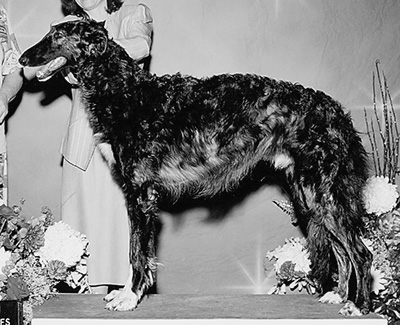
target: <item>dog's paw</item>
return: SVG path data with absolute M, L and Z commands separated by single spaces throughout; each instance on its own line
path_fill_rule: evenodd
M 319 302 L 323 303 L 332 304 L 339 304 L 343 303 L 343 298 L 337 293 L 333 291 L 330 291 L 326 293 L 319 299 Z
M 129 311 L 133 310 L 137 307 L 139 299 L 139 297 L 134 293 L 130 290 L 124 290 L 120 291 L 116 290 L 114 290 L 105 296 L 104 300 L 108 302 L 105 307 L 106 309 L 114 311 Z
M 343 315 L 344 316 L 362 316 L 362 313 L 359 308 L 358 309 L 352 301 L 347 301 L 345 305 L 339 310 L 339 314 Z
M 117 296 L 121 293 L 121 290 L 113 290 L 105 296 L 104 299 L 106 302 L 110 302 L 111 301 Z

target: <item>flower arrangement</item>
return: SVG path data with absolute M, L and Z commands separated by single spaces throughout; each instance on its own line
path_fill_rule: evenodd
M 285 240 L 285 244 L 276 248 L 276 249 L 267 252 L 266 257 L 269 261 L 274 261 L 274 267 L 277 279 L 277 284 L 273 286 L 268 293 L 271 294 L 285 294 L 288 286 L 292 290 L 298 289 L 300 292 L 304 289 L 310 294 L 314 294 L 316 291 L 316 287 L 312 280 L 310 279 L 309 274 L 311 270 L 310 266 L 311 264 L 309 257 L 309 253 L 305 246 L 306 242 L 304 238 L 291 238 Z
M 376 71 L 373 75 L 373 109 L 374 119 L 369 119 L 365 110 L 365 117 L 368 137 L 370 141 L 372 160 L 375 172 L 373 176 L 368 179 L 363 194 L 364 203 L 367 214 L 365 218 L 366 231 L 365 235 L 366 243 L 373 255 L 372 275 L 378 275 L 373 280 L 372 309 L 388 319 L 389 324 L 400 324 L 400 204 L 396 181 L 399 171 L 400 135 L 395 110 L 385 75 L 379 70 L 379 61 L 376 61 Z M 379 113 L 377 102 L 382 105 Z M 379 91 L 375 90 L 377 82 Z M 377 91 L 380 97 L 376 95 Z
M 76 291 L 81 292 L 89 292 L 86 263 L 88 242 L 85 236 L 76 231 L 61 221 L 55 222 L 53 215 L 47 207 L 43 207 L 39 217 L 26 218 L 21 214 L 22 210 L 20 206 L 9 207 L 0 202 L 0 300 L 18 300 L 23 302 L 24 324 L 29 324 L 32 318 L 32 308 L 43 303 L 57 292 L 57 287 L 61 284 L 65 284 Z

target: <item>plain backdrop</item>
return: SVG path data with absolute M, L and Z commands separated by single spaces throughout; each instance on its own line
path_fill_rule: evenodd
M 372 101 L 372 77 L 376 59 L 381 61 L 380 67 L 385 72 L 395 105 L 399 105 L 400 81 L 400 2 L 395 0 L 144 0 L 152 11 L 154 19 L 154 39 L 150 69 L 157 74 L 180 72 L 200 77 L 223 73 L 254 73 L 299 83 L 325 92 L 338 100 L 351 111 L 357 129 L 365 133 L 364 107 L 371 113 Z M 264 274 L 264 257 L 266 252 L 284 243 L 285 238 L 300 235 L 299 230 L 291 224 L 290 218 L 276 207 L 271 201 L 285 199 L 278 187 L 270 185 L 250 194 L 231 207 L 229 213 L 222 218 L 210 220 L 209 209 L 195 205 L 179 211 L 163 213 L 158 256 L 161 263 L 158 279 L 158 293 L 265 293 L 274 284 L 274 275 L 270 264 Z M 59 77 L 44 84 L 31 81 L 13 106 L 15 110 L 7 121 L 10 204 L 17 204 L 22 199 L 26 200 L 23 209 L 25 215 L 37 215 L 43 205 L 49 206 L 58 219 L 60 215 L 59 205 L 61 173 L 59 147 L 71 102 L 66 93 L 67 87 Z M 48 30 L 51 22 L 62 18 L 59 0 L 0 0 L 9 12 L 10 20 L 22 51 L 37 42 Z M 27 79 L 33 78 L 34 69 L 25 69 Z M 368 138 L 363 134 L 364 143 L 368 147 Z

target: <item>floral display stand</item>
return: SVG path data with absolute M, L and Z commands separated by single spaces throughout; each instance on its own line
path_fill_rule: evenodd
M 387 325 L 387 320 L 374 314 L 356 317 L 346 317 L 338 314 L 341 305 L 323 304 L 318 302 L 316 296 L 301 294 L 276 295 L 178 295 L 156 294 L 147 296 L 135 311 L 121 312 L 108 311 L 104 307 L 103 295 L 93 294 L 60 294 L 47 301 L 42 305 L 34 307 L 32 325 L 84 325 L 151 324 L 259 324 L 271 325 L 280 324 L 307 325 L 311 324 L 366 325 Z

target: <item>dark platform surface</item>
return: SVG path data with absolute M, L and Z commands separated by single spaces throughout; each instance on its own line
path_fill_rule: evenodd
M 228 295 L 171 295 L 157 294 L 146 297 L 135 311 L 123 312 L 114 312 L 104 309 L 103 295 L 92 294 L 94 295 L 60 294 L 50 299 L 41 306 L 35 307 L 34 312 L 34 319 L 42 318 L 75 319 L 168 319 L 289 319 L 350 319 L 337 313 L 342 305 L 319 304 L 317 297 L 308 295 Z M 383 321 L 383 319 L 373 314 L 359 317 L 351 317 L 351 319 L 360 319 Z

